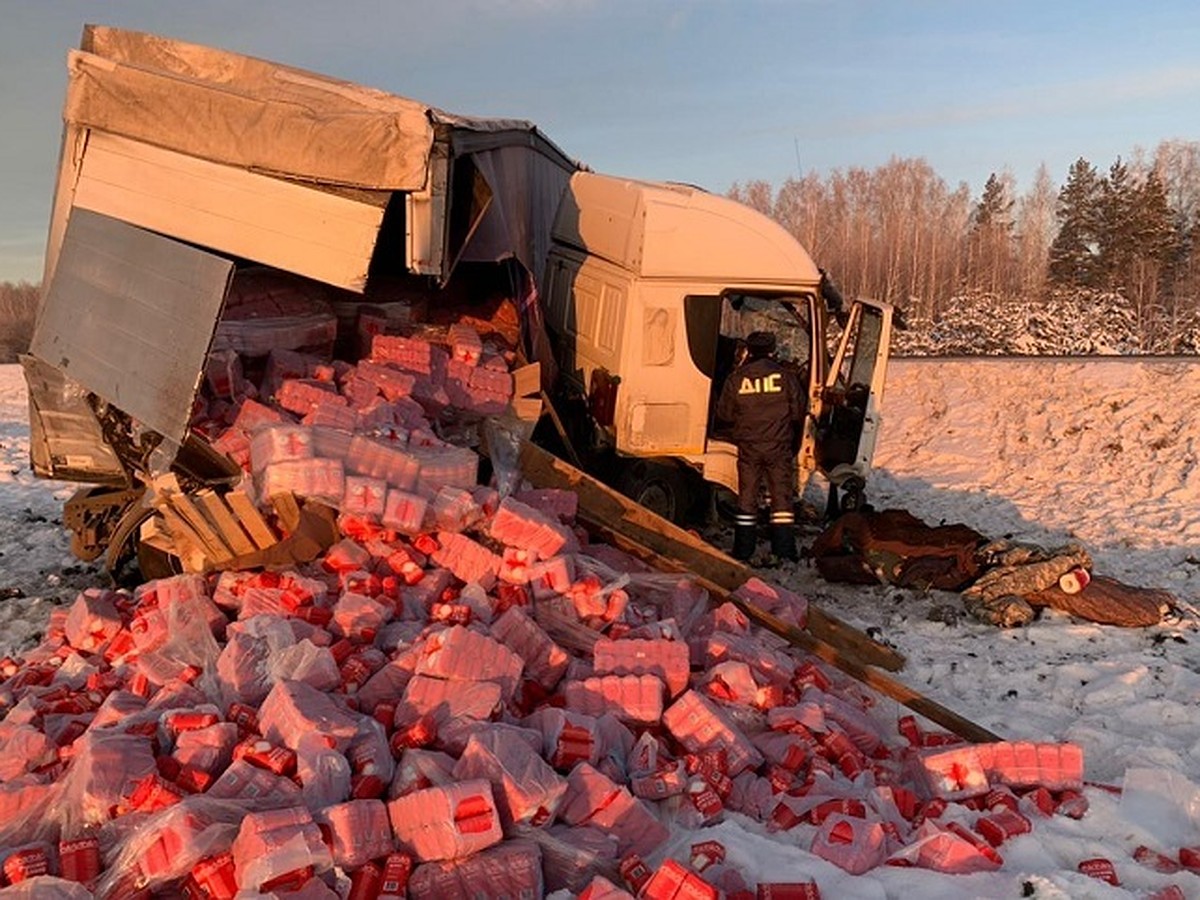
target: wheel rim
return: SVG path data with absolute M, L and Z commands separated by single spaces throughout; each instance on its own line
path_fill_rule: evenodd
M 636 499 L 639 504 L 660 516 L 673 521 L 676 510 L 676 498 L 668 485 L 659 481 L 653 481 L 644 486 Z

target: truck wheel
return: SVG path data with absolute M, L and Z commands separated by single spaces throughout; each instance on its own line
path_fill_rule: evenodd
M 840 512 L 860 511 L 865 505 L 865 484 L 861 478 L 854 477 L 846 480 L 842 486 L 843 493 Z
M 726 525 L 734 524 L 738 511 L 737 494 L 725 487 L 715 487 L 712 492 L 714 512 L 717 521 Z
M 639 460 L 628 465 L 618 476 L 616 487 L 622 493 L 643 507 L 676 524 L 684 524 L 687 520 L 692 501 L 685 477 L 676 465 L 651 462 Z

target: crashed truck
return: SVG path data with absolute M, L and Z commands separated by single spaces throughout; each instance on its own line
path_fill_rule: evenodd
M 835 311 L 845 326 L 839 346 L 830 354 L 830 294 L 808 253 L 778 224 L 742 205 L 688 186 L 597 175 L 570 158 L 527 121 L 456 116 L 416 101 L 267 61 L 142 33 L 89 24 L 78 48 L 70 50 L 62 143 L 43 278 L 44 297 L 24 368 L 29 390 L 32 468 L 41 477 L 86 484 L 63 509 L 75 553 L 87 561 L 103 556 L 109 569 L 155 545 L 146 485 L 169 477 L 182 495 L 200 491 L 212 515 L 229 513 L 210 489 L 237 484 L 240 468 L 192 427 L 191 416 L 213 355 L 228 347 L 228 329 L 245 286 L 282 283 L 324 293 L 336 315 L 338 352 L 355 360 L 354 325 L 369 308 L 396 334 L 436 310 L 502 296 L 514 322 L 518 378 L 513 408 L 570 459 L 660 514 L 682 521 L 712 489 L 736 490 L 736 449 L 715 429 L 714 402 L 747 333 L 765 328 L 778 334 L 780 353 L 805 378 L 809 414 L 797 452 L 797 491 L 818 471 L 849 507 L 861 496 L 874 447 L 891 324 L 890 306 L 861 300 Z M 257 322 L 235 322 L 243 353 Z

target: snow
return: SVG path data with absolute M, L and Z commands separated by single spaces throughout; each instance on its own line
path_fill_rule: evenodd
M 1076 741 L 1084 748 L 1090 810 L 1081 821 L 1059 816 L 1037 820 L 1032 834 L 1011 839 L 1000 848 L 1006 864 L 997 872 L 953 876 L 920 869 L 884 867 L 854 877 L 806 852 L 810 827 L 775 834 L 737 814 L 699 833 L 680 836 L 677 851 L 706 836 L 723 841 L 733 864 L 758 881 L 817 880 L 825 897 L 848 898 L 1137 898 L 1174 882 L 1190 897 L 1200 897 L 1200 874 L 1158 874 L 1130 857 L 1140 843 L 1172 855 L 1181 846 L 1200 844 L 1200 640 L 1195 607 L 1200 600 L 1200 428 L 1200 360 L 1119 358 L 987 360 L 893 359 L 887 381 L 882 431 L 868 497 L 878 508 L 903 507 L 929 523 L 962 522 L 987 535 L 1051 545 L 1078 540 L 1093 554 L 1096 571 L 1136 585 L 1167 588 L 1180 600 L 1180 613 L 1154 629 L 1120 629 L 1090 624 L 1047 609 L 1028 627 L 1005 631 L 960 617 L 951 624 L 928 617 L 934 607 L 962 608 L 956 594 L 828 584 L 802 563 L 763 575 L 801 592 L 832 614 L 881 637 L 908 657 L 897 679 L 1008 740 Z M 76 487 L 35 479 L 30 471 L 25 385 L 18 366 L 0 366 L 0 589 L 17 588 L 23 596 L 0 601 L 0 653 L 16 654 L 37 644 L 53 605 L 71 602 L 80 588 L 104 582 L 99 570 L 74 560 L 61 524 L 62 505 Z M 1111 886 L 1077 872 L 1079 861 L 1096 857 L 1111 859 L 1123 886 Z M 882 697 L 875 708 L 881 721 L 892 722 L 907 709 Z M 1124 796 L 1104 788 L 1126 785 Z

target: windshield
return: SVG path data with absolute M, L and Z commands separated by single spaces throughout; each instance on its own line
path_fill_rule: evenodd
M 742 294 L 730 294 L 724 298 L 721 309 L 720 336 L 743 341 L 753 331 L 767 331 L 776 335 L 777 345 L 776 355 L 780 360 L 800 367 L 809 362 L 811 326 L 808 317 L 809 304 L 800 297 L 766 297 Z

